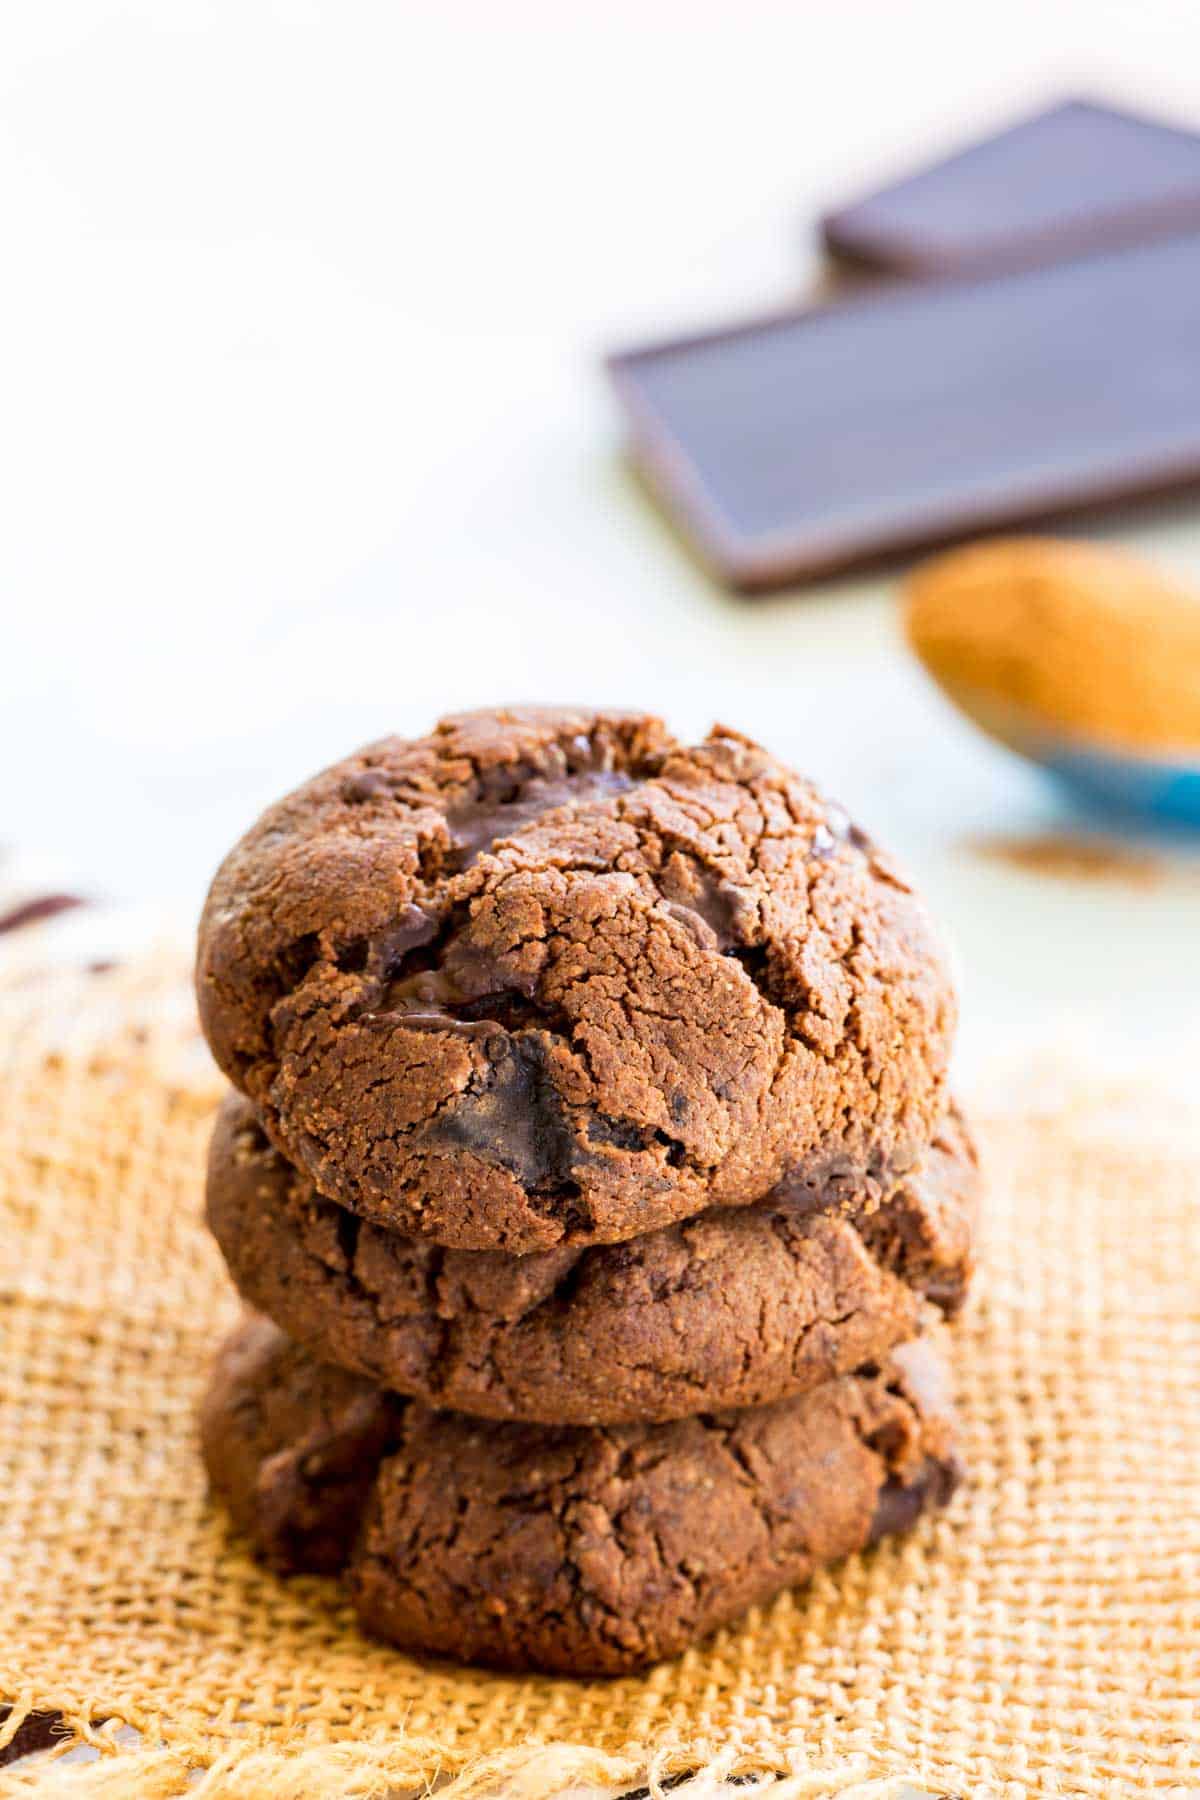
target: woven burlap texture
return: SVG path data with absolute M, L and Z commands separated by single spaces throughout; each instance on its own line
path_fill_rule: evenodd
M 607 1682 L 507 1678 L 412 1659 L 361 1637 L 333 1581 L 275 1578 L 255 1566 L 206 1497 L 192 1414 L 214 1345 L 236 1314 L 230 1288 L 201 1220 L 201 1169 L 217 1088 L 192 1039 L 177 968 L 59 982 L 49 1023 L 46 996 L 28 981 L 1 994 L 0 1181 L 3 1256 L 0 1439 L 0 1698 L 11 1708 L 0 1741 L 31 1711 L 51 1711 L 107 1752 L 87 1767 L 9 1771 L 0 1790 L 148 1796 L 372 1796 L 432 1780 L 535 1798 L 580 1780 L 624 1784 L 698 1770 L 787 1776 L 777 1794 L 888 1793 L 899 1775 L 941 1794 L 1200 1795 L 1200 1123 L 1143 1095 L 1133 1107 L 1104 1092 L 981 1120 L 990 1181 L 980 1293 L 955 1337 L 969 1485 L 946 1516 L 843 1566 L 645 1678 Z

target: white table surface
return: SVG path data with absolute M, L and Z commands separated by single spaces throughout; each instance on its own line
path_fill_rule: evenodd
M 191 916 L 217 857 L 267 799 L 360 740 L 496 697 L 644 702 L 694 733 L 717 717 L 753 732 L 820 778 L 908 860 L 957 945 L 963 974 L 965 1063 L 1017 1057 L 1063 1030 L 1132 1059 L 1195 1043 L 1200 1012 L 1200 862 L 1186 846 L 1155 847 L 1161 878 L 1145 887 L 1024 874 L 971 852 L 970 840 L 1058 825 L 1058 803 L 1037 776 L 972 734 L 928 688 L 899 645 L 894 576 L 862 578 L 753 603 L 727 598 L 694 568 L 620 466 L 620 425 L 597 367 L 603 348 L 720 321 L 803 294 L 818 274 L 811 222 L 824 202 L 1065 89 L 1105 92 L 1200 122 L 1200 14 L 1191 2 L 810 0 L 806 5 L 456 0 L 391 5 L 66 1 L 0 13 L 0 354 L 3 358 L 0 567 L 0 835 L 55 860 L 85 886 Z M 1200 579 L 1200 507 L 1190 503 L 1102 527 Z

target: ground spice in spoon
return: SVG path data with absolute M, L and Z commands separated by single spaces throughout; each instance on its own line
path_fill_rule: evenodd
M 1130 554 L 1106 546 L 1050 539 L 1014 538 L 984 541 L 925 561 L 910 577 L 906 589 L 906 631 L 912 647 L 935 678 L 951 692 L 965 690 L 1018 707 L 1046 726 L 1126 749 L 1186 754 L 1200 749 L 1200 593 L 1170 581 Z

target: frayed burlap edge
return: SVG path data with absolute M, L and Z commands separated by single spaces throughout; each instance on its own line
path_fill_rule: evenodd
M 443 1752 L 435 1741 L 407 1737 L 388 1744 L 334 1744 L 298 1749 L 228 1746 L 211 1753 L 198 1746 L 152 1749 L 119 1749 L 105 1732 L 85 1729 L 68 1741 L 87 1743 L 100 1752 L 98 1761 L 66 1766 L 52 1753 L 0 1775 L 0 1796 L 36 1794 L 43 1800 L 318 1800 L 378 1800 L 436 1790 L 440 1800 L 548 1800 L 571 1791 L 617 1794 L 643 1788 L 653 1800 L 706 1800 L 733 1780 L 741 1797 L 770 1793 L 771 1800 L 895 1800 L 914 1791 L 907 1778 L 870 1779 L 866 1774 L 866 1759 L 854 1759 L 835 1769 L 801 1769 L 791 1757 L 775 1771 L 728 1752 L 706 1757 L 702 1750 L 661 1747 L 652 1753 L 608 1757 L 582 1745 L 550 1744 L 479 1757 L 456 1772 L 442 1772 Z

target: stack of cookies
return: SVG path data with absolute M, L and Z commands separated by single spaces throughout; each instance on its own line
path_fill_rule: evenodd
M 450 717 L 423 740 L 384 740 L 335 766 L 268 811 L 221 866 L 201 921 L 197 985 L 206 1037 L 233 1086 L 213 1134 L 208 1218 L 249 1314 L 221 1352 L 202 1414 L 211 1483 L 261 1554 L 278 1569 L 343 1570 L 364 1626 L 403 1647 L 513 1668 L 615 1673 L 643 1666 L 947 1500 L 959 1474 L 940 1370 L 922 1328 L 961 1305 L 970 1273 L 976 1158 L 945 1081 L 956 1008 L 945 962 L 922 906 L 890 861 L 840 810 L 755 744 L 724 728 L 691 749 L 641 714 L 528 709 Z

